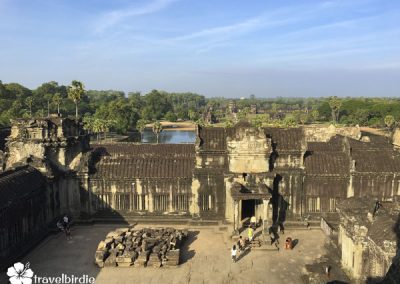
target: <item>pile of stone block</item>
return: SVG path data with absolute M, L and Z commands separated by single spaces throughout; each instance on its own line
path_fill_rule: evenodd
M 139 267 L 153 266 L 151 267 L 171 266 L 175 266 L 179 264 L 180 249 L 184 241 L 188 235 L 188 230 L 177 230 L 173 228 L 146 228 L 134 230 L 133 228 L 121 228 L 108 233 L 105 239 L 99 243 L 95 255 L 95 263 L 100 267 L 128 267 L 132 266 Z

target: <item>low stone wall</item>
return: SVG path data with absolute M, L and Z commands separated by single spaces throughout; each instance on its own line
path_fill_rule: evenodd
M 121 228 L 108 233 L 105 240 L 100 242 L 95 254 L 95 262 L 100 267 L 110 266 L 127 267 L 133 266 L 138 267 L 142 267 L 151 266 L 155 267 L 168 266 L 175 266 L 179 264 L 180 251 L 183 241 L 187 238 L 188 230 L 176 230 L 172 228 L 160 228 L 154 229 L 150 228 L 146 228 L 138 230 L 134 230 L 131 228 Z
M 322 230 L 327 236 L 331 236 L 335 234 L 336 232 L 335 231 L 324 218 L 321 218 L 320 225 L 320 226 Z
M 346 136 L 355 139 L 359 140 L 361 137 L 361 132 L 359 126 L 351 127 L 336 127 L 332 124 L 328 126 L 324 125 L 312 125 L 303 127 L 307 143 L 308 142 L 327 142 L 332 137 L 338 134 L 339 135 Z
M 400 147 L 400 129 L 398 128 L 396 128 L 393 133 L 392 140 L 393 145 L 397 147 Z

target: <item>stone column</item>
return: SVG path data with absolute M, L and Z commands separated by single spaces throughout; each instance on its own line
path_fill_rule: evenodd
M 135 180 L 136 187 L 136 191 L 138 199 L 138 204 L 139 202 L 138 209 L 139 211 L 146 210 L 146 202 L 147 202 L 145 197 L 145 193 L 143 191 L 142 185 L 140 180 L 138 179 Z M 143 201 L 145 205 L 145 208 L 143 208 Z
M 117 190 L 115 184 L 111 185 L 111 208 L 115 210 L 116 208 L 116 194 Z
M 168 211 L 171 212 L 173 212 L 173 199 L 172 188 L 170 188 L 169 197 L 168 205 L 169 209 Z
M 138 199 L 138 204 L 139 202 L 138 206 L 138 210 L 141 211 L 145 209 L 143 207 L 142 209 L 143 198 L 144 200 L 144 195 L 140 194 L 137 195 Z
M 193 177 L 192 184 L 192 188 L 191 186 L 192 194 L 190 200 L 189 211 L 193 218 L 199 216 L 200 212 L 199 203 L 199 195 L 200 183 L 198 179 L 194 178 Z
M 234 229 L 232 235 L 238 235 L 239 233 L 239 200 L 234 200 L 234 210 L 233 214 L 234 214 L 233 218 L 234 222 Z
M 149 212 L 153 212 L 154 211 L 153 202 L 153 195 L 151 191 L 151 189 L 148 194 L 148 208 Z
M 267 199 L 263 199 L 263 232 L 267 229 L 269 228 L 269 222 L 268 218 L 269 218 L 268 214 L 269 208 L 269 200 Z
M 353 178 L 353 174 L 355 171 L 355 161 L 353 160 L 351 160 L 350 169 L 350 173 L 349 182 L 347 190 L 347 198 L 353 197 L 354 195 Z
M 149 194 L 145 194 L 144 196 L 145 204 L 144 202 L 145 207 L 144 210 L 149 210 Z

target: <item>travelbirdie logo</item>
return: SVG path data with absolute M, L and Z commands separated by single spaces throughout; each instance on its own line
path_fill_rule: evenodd
M 25 265 L 19 262 L 18 262 L 13 265 L 13 266 L 9 267 L 7 271 L 7 275 L 9 276 L 9 280 L 11 284 L 31 284 L 32 282 L 32 278 L 34 274 L 34 272 L 29 268 L 30 264 L 29 262 Z
M 8 268 L 7 273 L 9 277 L 9 283 L 14 284 L 33 284 L 31 283 L 40 284 L 91 284 L 95 283 L 95 278 L 85 274 L 80 276 L 68 275 L 63 273 L 58 276 L 42 276 L 34 275 L 34 272 L 30 268 L 30 264 L 29 262 L 25 265 L 19 262 L 17 262 L 12 266 Z

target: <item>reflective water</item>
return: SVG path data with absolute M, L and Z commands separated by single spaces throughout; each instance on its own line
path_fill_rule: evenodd
M 195 131 L 177 130 L 169 130 L 167 131 L 162 131 L 159 136 L 159 143 L 171 144 L 180 143 L 194 143 L 196 138 L 196 134 Z M 145 143 L 156 143 L 157 141 L 156 135 L 150 130 L 146 129 L 143 134 L 143 138 L 142 142 Z

